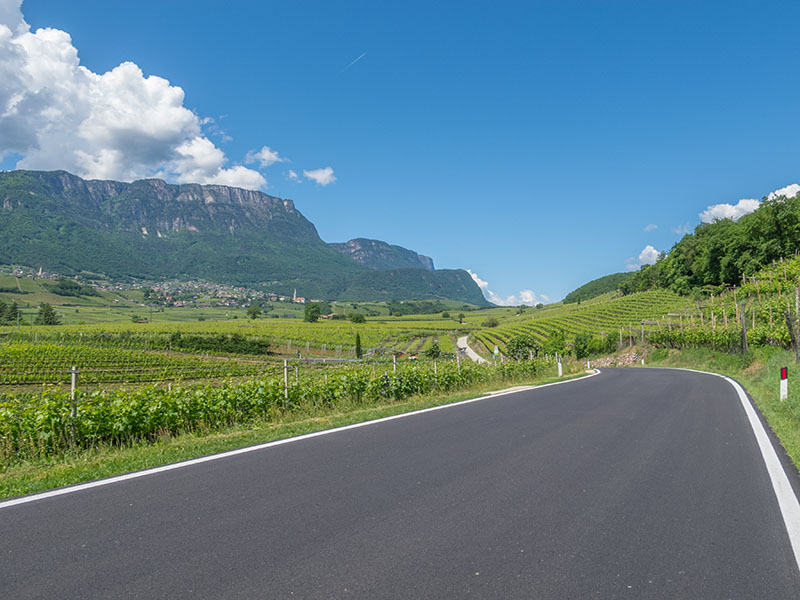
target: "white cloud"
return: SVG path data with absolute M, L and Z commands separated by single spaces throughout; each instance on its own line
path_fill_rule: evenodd
M 287 175 L 288 179 L 297 183 L 302 183 L 301 179 L 299 177 L 296 172 L 290 169 Z
M 690 224 L 683 224 L 672 228 L 672 232 L 679 235 L 686 235 L 692 231 Z
M 644 229 L 645 232 L 650 232 L 659 228 L 658 227 L 656 224 L 648 224 Z
M 330 167 L 327 167 L 309 171 L 304 169 L 303 174 L 307 179 L 312 180 L 323 187 L 335 182 L 336 180 L 333 169 Z
M 785 187 L 774 191 L 768 195 L 767 199 L 770 200 L 776 199 L 778 197 L 783 196 L 787 198 L 794 198 L 800 191 L 800 185 L 796 184 L 791 184 Z
M 646 265 L 651 265 L 655 263 L 661 253 L 652 246 L 648 244 L 639 254 L 638 260 L 632 256 L 625 259 L 625 269 L 628 271 L 635 271 Z
M 262 169 L 270 166 L 273 164 L 286 161 L 286 159 L 279 156 L 278 152 L 273 150 L 267 146 L 263 146 L 258 152 L 251 150 L 246 155 L 246 163 L 251 164 L 257 161 Z
M 32 32 L 22 16 L 20 0 L 0 0 L 0 158 L 12 153 L 23 155 L 16 167 L 32 169 L 64 169 L 86 178 L 131 180 L 144 177 L 159 176 L 180 182 L 219 183 L 256 189 L 266 186 L 266 179 L 257 171 L 240 166 L 226 167 L 227 157 L 203 134 L 203 127 L 208 121 L 200 118 L 183 105 L 185 92 L 162 77 L 146 76 L 133 62 L 125 62 L 103 74 L 94 73 L 82 65 L 68 32 L 47 28 Z
M 516 306 L 523 305 L 534 306 L 540 303 L 550 302 L 550 298 L 542 294 L 537 295 L 536 293 L 528 289 L 521 290 L 518 296 L 512 295 L 504 298 L 496 294 L 489 289 L 489 284 L 468 268 L 467 271 L 478 286 L 487 300 L 492 303 L 501 306 Z
M 660 252 L 656 250 L 653 246 L 647 245 L 642 251 L 639 256 L 639 265 L 650 265 L 654 264 L 660 255 Z
M 710 223 L 716 220 L 728 218 L 735 221 L 745 215 L 754 211 L 759 207 L 760 201 L 755 199 L 741 199 L 737 204 L 728 204 L 724 203 L 712 205 L 699 214 L 701 222 Z

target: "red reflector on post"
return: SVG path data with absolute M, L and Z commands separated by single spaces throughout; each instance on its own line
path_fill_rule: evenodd
M 788 375 L 787 371 L 788 371 L 787 367 L 782 367 L 781 370 L 781 380 L 786 380 L 788 379 Z

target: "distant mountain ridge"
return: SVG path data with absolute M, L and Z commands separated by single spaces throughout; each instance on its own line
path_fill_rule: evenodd
M 358 238 L 342 243 L 334 243 L 328 244 L 342 254 L 371 269 L 423 268 L 430 271 L 435 271 L 433 259 L 402 247 L 377 240 L 362 238 Z
M 0 263 L 22 264 L 65 274 L 92 272 L 114 277 L 169 278 L 184 276 L 266 289 L 289 295 L 296 288 L 305 297 L 336 300 L 419 299 L 451 299 L 483 305 L 486 301 L 466 270 L 427 270 L 423 258 L 412 251 L 376 241 L 361 256 L 364 263 L 320 240 L 316 227 L 295 208 L 293 201 L 250 190 L 219 185 L 171 184 L 154 178 L 129 183 L 84 179 L 63 171 L 19 171 L 0 172 Z M 419 257 L 416 264 L 409 257 Z

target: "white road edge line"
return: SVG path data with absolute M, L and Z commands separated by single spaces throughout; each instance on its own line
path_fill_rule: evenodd
M 800 505 L 778 456 L 754 408 L 740 384 L 731 378 L 721 374 L 685 368 L 676 369 L 717 376 L 728 382 L 736 391 L 747 416 L 761 453 L 773 487 L 790 541 L 798 570 L 800 570 Z
M 601 372 L 595 368 L 593 373 L 582 377 L 535 386 L 522 390 L 511 390 L 507 391 L 414 411 L 306 434 L 233 450 L 144 470 L 53 490 L 0 502 L 0 510 L 11 507 L 108 485 L 217 460 L 282 445 L 353 429 L 459 406 L 512 394 L 583 380 L 597 375 Z

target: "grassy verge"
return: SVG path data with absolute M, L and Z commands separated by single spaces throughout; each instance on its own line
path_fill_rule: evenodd
M 649 351 L 647 358 L 648 366 L 683 367 L 725 374 L 735 379 L 744 386 L 784 447 L 795 466 L 800 470 L 800 368 L 794 369 L 794 354 L 774 347 L 756 348 L 747 357 L 717 352 L 708 349 L 670 350 L 661 349 Z M 779 401 L 779 369 L 788 365 L 790 373 L 789 398 L 783 402 Z
M 237 426 L 211 432 L 197 432 L 165 437 L 153 444 L 140 444 L 129 447 L 102 446 L 91 450 L 80 451 L 48 460 L 27 461 L 7 466 L 0 471 L 0 498 L 4 498 L 39 492 L 54 488 L 98 479 L 272 441 L 455 402 L 479 396 L 498 388 L 497 384 L 478 386 L 451 394 L 413 397 L 405 401 L 369 407 L 347 406 L 320 414 L 290 415 L 279 421 L 263 421 L 244 426 Z M 558 381 L 559 377 L 543 376 L 530 380 L 508 385 L 538 385 Z M 581 376 L 578 364 L 573 367 L 561 381 Z

